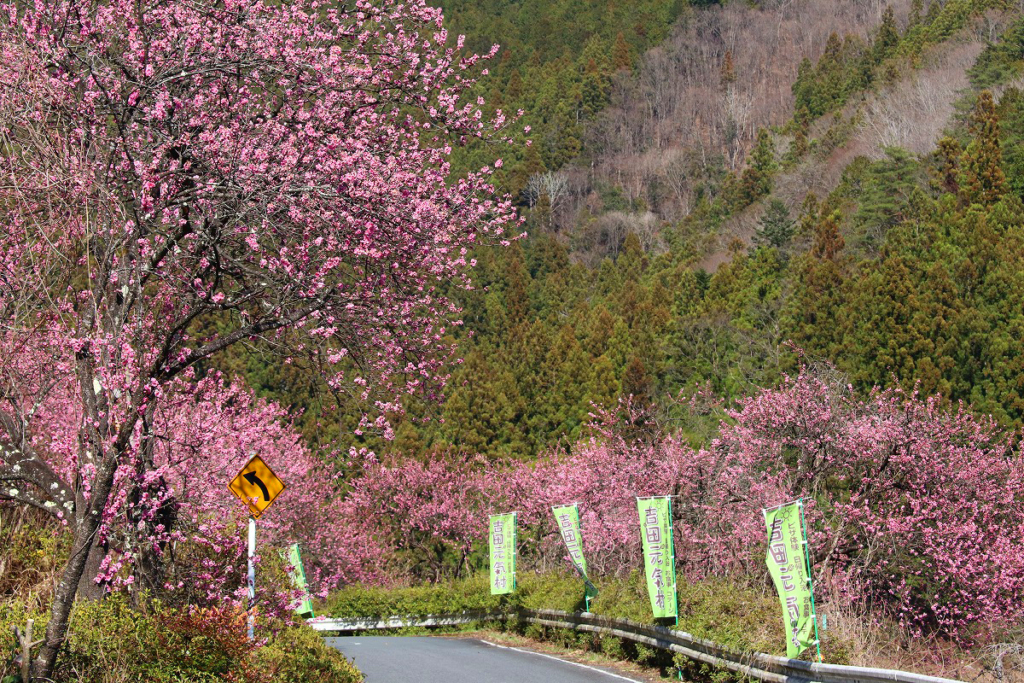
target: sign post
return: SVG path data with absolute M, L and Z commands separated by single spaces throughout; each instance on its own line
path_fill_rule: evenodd
M 254 639 L 255 575 L 256 520 L 280 494 L 285 488 L 284 484 L 258 455 L 254 455 L 228 485 L 229 490 L 249 507 L 247 558 L 247 582 L 248 604 L 247 630 L 249 639 Z
M 255 566 L 254 562 L 256 537 L 256 519 L 251 516 L 248 519 L 248 539 L 247 562 L 247 590 L 248 596 L 247 613 L 247 631 L 249 640 L 254 640 L 254 618 L 255 596 Z

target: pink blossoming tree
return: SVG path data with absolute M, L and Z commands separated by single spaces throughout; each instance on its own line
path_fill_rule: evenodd
M 389 430 L 385 418 L 405 392 L 432 392 L 445 381 L 444 364 L 452 352 L 441 339 L 459 313 L 436 289 L 446 279 L 466 282 L 467 250 L 483 241 L 502 241 L 515 219 L 509 201 L 494 197 L 487 170 L 449 179 L 449 152 L 467 136 L 500 136 L 505 117 L 485 121 L 477 101 L 465 101 L 477 56 L 463 56 L 441 27 L 441 13 L 422 2 L 322 2 L 63 0 L 43 3 L 0 1 L 0 212 L 0 325 L 4 374 L 0 410 L 0 497 L 61 514 L 75 537 L 33 675 L 50 676 L 80 579 L 103 561 L 95 546 L 119 491 L 125 491 L 127 511 L 173 486 L 174 477 L 148 444 L 173 402 L 201 396 L 189 369 L 237 343 L 273 344 L 283 355 L 310 354 L 336 390 L 355 392 L 379 409 L 363 426 Z M 200 451 L 185 472 L 220 477 Z M 55 428 L 42 417 L 56 400 L 70 420 Z
M 519 510 L 522 571 L 567 565 L 550 506 L 579 502 L 585 554 L 592 572 L 624 575 L 642 566 L 635 496 L 672 495 L 678 571 L 685 581 L 713 575 L 764 576 L 765 529 L 761 509 L 803 497 L 805 501 L 814 573 L 820 589 L 839 599 L 857 601 L 898 619 L 913 632 L 937 631 L 967 642 L 1024 618 L 1024 466 L 1009 437 L 990 420 L 972 415 L 964 406 L 944 407 L 940 400 L 891 389 L 859 398 L 830 372 L 806 371 L 743 401 L 720 426 L 718 437 L 704 448 L 694 449 L 674 434 L 660 434 L 637 442 L 635 424 L 605 420 L 596 427 L 594 437 L 576 443 L 570 453 L 557 452 L 535 460 L 477 470 L 483 482 L 461 467 L 452 470 L 410 463 L 393 465 L 382 487 L 379 472 L 354 483 L 361 510 L 388 509 L 431 514 L 422 529 L 444 529 L 446 542 L 457 548 L 486 547 L 486 513 Z M 377 535 L 383 548 L 409 547 Z M 398 484 L 405 476 L 418 485 L 404 488 Z

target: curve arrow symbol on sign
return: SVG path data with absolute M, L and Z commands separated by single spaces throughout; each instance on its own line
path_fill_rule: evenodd
M 249 472 L 242 475 L 249 483 L 258 487 L 261 491 L 265 500 L 269 502 L 270 498 L 269 491 L 265 483 L 253 472 Z

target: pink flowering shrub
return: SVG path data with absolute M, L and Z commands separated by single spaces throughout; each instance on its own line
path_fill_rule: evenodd
M 301 543 L 308 576 L 318 592 L 324 593 L 342 582 L 375 579 L 376 566 L 367 559 L 367 551 L 333 524 L 342 513 L 335 474 L 305 446 L 289 422 L 287 412 L 275 403 L 259 400 L 240 381 L 229 384 L 213 373 L 199 381 L 177 381 L 166 388 L 158 406 L 138 425 L 105 507 L 94 554 L 100 554 L 98 571 L 88 579 L 109 589 L 179 590 L 192 604 L 245 604 L 246 510 L 225 485 L 253 454 L 259 453 L 288 487 L 259 523 L 259 545 L 267 553 L 295 542 Z M 23 347 L 17 364 L 0 362 L 0 375 L 22 390 L 45 398 L 35 404 L 35 417 L 49 425 L 47 431 L 31 433 L 27 446 L 42 457 L 33 466 L 44 466 L 62 481 L 74 480 L 78 466 L 76 436 L 80 414 L 73 398 L 78 389 L 69 363 L 49 364 L 46 374 L 29 362 L 36 357 Z M 287 614 L 291 591 L 268 591 L 258 584 L 260 606 L 271 616 Z M 67 524 L 72 505 L 58 506 L 50 500 L 39 504 Z M 43 390 L 33 383 L 42 378 L 52 385 Z M 51 494 L 56 499 L 65 494 L 57 487 Z
M 592 573 L 629 573 L 641 565 L 635 496 L 672 494 L 678 571 L 683 581 L 736 573 L 762 577 L 765 533 L 761 509 L 803 497 L 815 575 L 821 589 L 893 615 L 918 632 L 938 630 L 965 641 L 983 636 L 983 631 L 1021 620 L 1024 591 L 1024 470 L 1008 439 L 990 419 L 974 417 L 965 408 L 945 409 L 938 400 L 896 390 L 877 391 L 861 400 L 846 387 L 807 371 L 743 401 L 720 426 L 720 435 L 705 448 L 695 450 L 672 434 L 631 441 L 632 425 L 606 421 L 568 453 L 555 452 L 535 461 L 477 470 L 460 460 L 454 468 L 408 463 L 368 471 L 365 480 L 353 483 L 358 510 L 398 516 L 388 522 L 392 536 L 371 535 L 392 553 L 414 548 L 407 534 L 436 535 L 464 555 L 470 547 L 486 549 L 485 519 L 488 512 L 519 511 L 521 571 L 565 565 L 564 552 L 549 509 L 554 505 L 575 502 L 580 505 L 585 555 Z
M 948 411 L 937 400 L 895 390 L 877 391 L 862 401 L 846 388 L 806 373 L 745 401 L 714 446 L 727 450 L 752 487 L 760 480 L 774 480 L 789 497 L 804 496 L 814 501 L 808 512 L 817 575 L 839 574 L 836 581 L 858 596 L 892 611 L 907 625 L 917 629 L 938 629 L 962 637 L 970 633 L 974 624 L 991 625 L 1019 620 L 1024 599 L 1024 468 L 1008 439 L 990 419 L 972 416 L 963 405 Z
M 455 457 L 435 458 L 427 462 L 408 460 L 392 463 L 378 462 L 372 455 L 363 452 L 362 474 L 352 482 L 351 489 L 340 508 L 341 518 L 335 523 L 350 530 L 359 555 L 366 565 L 381 569 L 386 562 L 389 566 L 387 576 L 411 574 L 436 580 L 449 573 L 458 574 L 464 567 L 473 544 L 484 532 L 480 521 L 487 513 L 489 500 L 494 488 L 494 472 L 484 460 Z

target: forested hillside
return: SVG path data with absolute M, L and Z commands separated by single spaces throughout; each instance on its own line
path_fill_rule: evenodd
M 452 292 L 464 306 L 464 325 L 450 332 L 464 356 L 439 407 L 410 399 L 393 441 L 354 435 L 356 405 L 304 379 L 300 360 L 286 367 L 254 355 L 234 359 L 260 391 L 306 412 L 299 419 L 307 436 L 415 456 L 451 450 L 497 457 L 529 458 L 555 443 L 572 444 L 596 408 L 627 398 L 662 419 L 672 419 L 676 396 L 701 386 L 730 401 L 776 381 L 803 361 L 831 360 L 859 390 L 896 384 L 970 403 L 1009 426 L 1024 418 L 1019 355 L 1012 346 L 1018 324 L 1019 230 L 1023 125 L 1014 82 L 1020 76 L 1022 35 L 1015 12 L 997 2 L 804 2 L 686 6 L 651 3 L 625 10 L 615 3 L 555 5 L 452 3 L 453 27 L 473 34 L 477 49 L 506 36 L 486 94 L 491 106 L 523 109 L 532 142 L 522 157 L 506 159 L 501 180 L 519 203 L 527 234 L 508 251 L 479 251 L 472 292 Z M 552 41 L 550 26 L 572 26 Z

